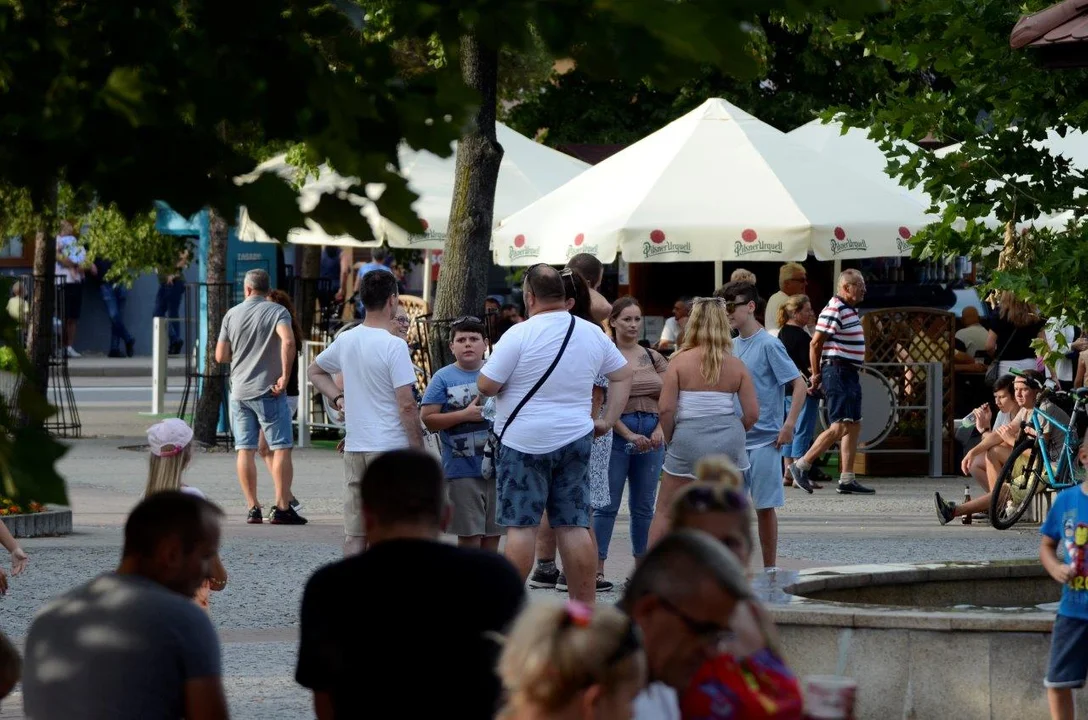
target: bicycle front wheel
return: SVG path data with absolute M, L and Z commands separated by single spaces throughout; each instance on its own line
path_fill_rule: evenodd
M 1020 519 L 1028 508 L 1045 471 L 1043 467 L 1043 459 L 1036 439 L 1031 437 L 1023 437 L 1016 444 L 997 478 L 991 494 L 990 519 L 992 526 L 1000 530 L 1008 529 Z

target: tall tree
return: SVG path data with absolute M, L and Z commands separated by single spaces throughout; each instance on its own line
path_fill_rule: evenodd
M 730 73 L 751 76 L 760 68 L 752 48 L 751 26 L 758 11 L 835 8 L 844 13 L 875 9 L 881 4 L 864 0 L 813 0 L 809 2 L 713 3 L 661 3 L 654 0 L 636 0 L 620 4 L 585 0 L 509 3 L 495 1 L 489 12 L 474 16 L 461 12 L 453 25 L 436 24 L 435 34 L 448 56 L 471 55 L 459 62 L 465 82 L 479 93 L 481 104 L 491 105 L 496 95 L 499 55 L 506 47 L 525 47 L 533 40 L 529 30 L 535 28 L 542 43 L 555 58 L 568 58 L 590 78 L 607 78 L 629 83 L 643 79 L 670 90 L 708 66 Z M 469 149 L 464 168 L 459 158 L 443 265 L 448 277 L 450 270 L 487 267 L 500 151 L 480 150 L 494 142 L 494 113 L 482 107 L 459 141 Z M 440 282 L 434 314 L 441 318 L 479 311 L 486 289 L 486 278 L 477 272 L 477 283 Z
M 1023 4 L 961 0 L 894 0 L 888 12 L 860 20 L 815 21 L 829 26 L 838 47 L 880 58 L 901 77 L 864 104 L 839 108 L 848 124 L 868 128 L 890 154 L 889 172 L 907 186 L 920 186 L 931 194 L 942 221 L 915 236 L 915 254 L 932 256 L 971 255 L 994 271 L 993 286 L 1010 290 L 1038 305 L 1045 317 L 1064 317 L 1083 327 L 1088 324 L 1088 232 L 1082 224 L 1052 231 L 1018 232 L 1018 225 L 1067 210 L 1078 216 L 1085 211 L 1084 167 L 1073 166 L 1068 157 L 1056 157 L 1039 144 L 1052 131 L 1058 136 L 1085 127 L 1088 120 L 1088 70 L 1047 71 L 1037 66 L 1030 52 L 1011 50 L 1008 35 L 1020 15 L 1050 5 L 1050 0 L 1031 0 Z M 891 153 L 894 138 L 916 140 L 930 132 L 944 143 L 960 143 L 958 151 L 941 157 L 922 152 L 903 160 L 901 149 Z M 994 218 L 1005 230 L 994 230 Z
M 470 96 L 453 73 L 436 72 L 404 79 L 389 44 L 359 42 L 364 15 L 350 4 L 308 0 L 240 0 L 236 2 L 149 0 L 129 2 L 40 0 L 30 3 L 0 1 L 0 44 L 5 50 L 0 79 L 0 192 L 17 194 L 35 216 L 57 215 L 56 189 L 62 180 L 80 197 L 114 207 L 127 218 L 146 212 L 155 200 L 164 200 L 185 215 L 210 205 L 224 219 L 233 218 L 240 204 L 273 236 L 286 237 L 286 230 L 312 219 L 330 233 L 369 237 L 370 228 L 348 195 L 364 195 L 367 183 L 383 183 L 387 190 L 375 201 L 384 216 L 411 231 L 423 230 L 410 205 L 414 197 L 396 171 L 398 146 L 402 141 L 446 156 L 467 112 Z M 251 172 L 260 147 L 300 142 L 314 159 L 331 160 L 339 171 L 359 181 L 347 192 L 328 193 L 307 213 L 299 209 L 295 187 L 274 175 L 260 174 L 239 185 L 234 179 Z M 52 501 L 65 498 L 63 484 L 52 465 L 60 445 L 16 427 L 0 412 L 1 438 L 17 438 L 10 446 L 0 442 L 0 468 L 5 492 L 24 495 L 38 478 L 31 500 Z M 471 11 L 475 2 L 453 10 L 442 4 L 398 3 L 397 32 L 410 37 L 430 37 L 437 23 L 451 23 L 459 10 Z M 10 331 L 14 321 L 0 313 L 0 335 Z M 51 244 L 54 225 L 44 224 L 46 246 Z M 47 298 L 35 305 L 47 319 Z M 11 206 L 0 206 L 0 227 Z M 36 374 L 23 355 L 27 377 Z
M 206 273 L 207 340 L 201 350 L 204 355 L 203 362 L 205 370 L 198 401 L 194 414 L 193 426 L 195 439 L 205 445 L 216 445 L 221 410 L 223 403 L 224 384 L 218 380 L 225 371 L 216 360 L 215 351 L 224 316 L 228 308 L 231 296 L 226 274 L 226 263 L 228 236 L 228 227 L 225 218 L 212 207 L 209 211 L 209 236 Z

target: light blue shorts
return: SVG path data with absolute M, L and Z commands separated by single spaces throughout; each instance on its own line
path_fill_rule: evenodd
M 785 503 L 785 495 L 783 481 L 783 466 L 780 451 L 772 445 L 747 450 L 750 467 L 744 471 L 745 488 L 751 496 L 754 508 L 758 510 L 783 507 Z
M 273 451 L 291 449 L 293 445 L 293 433 L 291 413 L 286 395 L 273 396 L 270 393 L 257 398 L 248 400 L 239 400 L 232 395 L 230 402 L 232 429 L 236 450 L 257 450 L 259 440 L 259 431 L 263 430 L 269 449 Z

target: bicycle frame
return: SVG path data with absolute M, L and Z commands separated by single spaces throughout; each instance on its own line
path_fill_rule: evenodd
M 1071 414 L 1070 425 L 1066 425 L 1048 415 L 1037 406 L 1033 408 L 1030 418 L 1030 423 L 1036 434 L 1036 443 L 1040 451 L 1046 473 L 1046 483 L 1051 489 L 1059 490 L 1071 487 L 1077 483 L 1075 476 L 1075 459 L 1076 455 L 1071 438 L 1072 417 L 1084 406 L 1078 397 Z M 1057 468 L 1055 469 L 1049 455 L 1040 417 L 1051 425 L 1051 432 L 1060 431 L 1064 437 L 1061 454 L 1057 461 Z M 1059 482 L 1057 478 L 1065 476 L 1070 479 L 1066 482 Z

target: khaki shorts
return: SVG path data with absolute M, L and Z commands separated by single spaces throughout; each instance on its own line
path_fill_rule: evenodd
M 384 453 L 378 452 L 360 452 L 344 451 L 345 488 L 344 503 L 344 528 L 345 536 L 352 537 L 366 537 L 366 532 L 364 519 L 362 511 L 361 482 L 368 465 Z
M 481 478 L 457 478 L 449 480 L 447 484 L 449 500 L 452 506 L 453 513 L 448 532 L 459 537 L 487 536 L 492 537 L 504 535 L 504 528 L 498 525 L 496 519 L 496 483 L 494 479 L 489 482 Z

